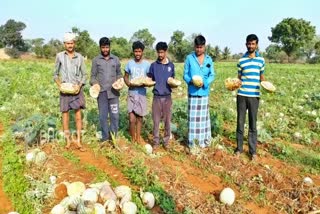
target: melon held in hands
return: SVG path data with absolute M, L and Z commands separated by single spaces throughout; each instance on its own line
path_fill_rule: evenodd
M 195 75 L 192 77 L 192 81 L 195 86 L 200 87 L 203 85 L 203 78 L 199 75 Z

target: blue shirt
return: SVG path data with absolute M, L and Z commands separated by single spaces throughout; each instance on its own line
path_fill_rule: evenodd
M 188 94 L 192 96 L 208 96 L 210 92 L 209 86 L 213 81 L 215 76 L 214 69 L 214 64 L 210 56 L 206 55 L 205 55 L 203 64 L 201 66 L 200 64 L 195 53 L 196 52 L 193 52 L 187 56 L 185 61 L 184 68 L 184 73 L 183 77 L 185 81 L 188 85 Z M 198 75 L 202 77 L 203 81 L 203 86 L 200 88 L 195 86 L 191 83 L 193 75 Z
M 242 86 L 240 87 L 238 91 L 238 95 L 250 97 L 259 97 L 260 95 L 260 75 L 264 73 L 265 66 L 265 62 L 264 58 L 260 56 L 258 52 L 255 52 L 255 57 L 253 58 L 249 58 L 249 53 L 244 54 L 237 64 L 238 70 L 238 74 L 241 75 Z
M 150 67 L 150 69 L 148 75 L 152 80 L 156 82 L 155 87 L 154 85 L 153 92 L 154 96 L 170 96 L 172 91 L 170 86 L 168 85 L 167 81 L 169 77 L 174 77 L 175 75 L 175 71 L 174 64 L 168 60 L 166 64 L 162 64 L 161 62 L 157 61 L 153 62 Z
M 149 70 L 150 64 L 148 61 L 144 60 L 141 61 L 143 62 L 138 63 L 131 59 L 127 64 L 125 68 L 125 72 L 129 74 L 129 81 L 130 81 L 136 78 L 146 77 Z M 129 89 L 129 93 L 132 94 L 137 94 L 146 95 L 146 88 L 144 87 L 130 87 Z

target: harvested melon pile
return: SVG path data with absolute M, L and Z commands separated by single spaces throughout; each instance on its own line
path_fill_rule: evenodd
M 137 205 L 132 201 L 132 195 L 131 188 L 127 186 L 123 185 L 116 187 L 113 190 L 109 182 L 105 181 L 100 183 L 91 184 L 86 187 L 85 183 L 79 182 L 72 182 L 74 183 L 63 182 L 57 185 L 54 190 L 56 199 L 62 199 L 59 204 L 55 205 L 51 210 L 51 214 L 61 214 L 74 212 L 77 213 L 96 213 L 100 214 L 111 213 L 115 213 L 119 210 L 121 210 L 121 213 L 128 214 L 134 214 L 138 212 Z M 140 196 L 146 208 L 151 209 L 155 206 L 155 199 L 153 194 L 149 192 L 145 192 L 145 193 L 141 191 Z

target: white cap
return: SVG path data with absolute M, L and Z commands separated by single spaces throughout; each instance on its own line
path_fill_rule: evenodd
M 65 33 L 63 38 L 63 42 L 67 42 L 74 41 L 76 37 L 76 35 L 75 34 L 71 32 L 66 32 L 68 33 Z

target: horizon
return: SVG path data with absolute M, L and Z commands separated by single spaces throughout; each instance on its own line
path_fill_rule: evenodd
M 58 0 L 53 2 L 47 2 L 43 7 L 43 2 L 36 0 L 27 1 L 30 9 L 26 10 L 24 5 L 17 0 L 3 0 L 0 4 L 3 11 L 0 16 L 0 24 L 3 25 L 7 20 L 12 19 L 26 23 L 26 28 L 22 33 L 24 39 L 44 38 L 46 42 L 53 38 L 61 40 L 65 32 L 71 31 L 71 27 L 77 27 L 81 30 L 87 30 L 94 41 L 98 42 L 99 38 L 105 36 L 110 37 L 114 36 L 119 37 L 124 37 L 129 41 L 133 33 L 141 29 L 148 28 L 149 31 L 156 39 L 155 43 L 161 41 L 170 42 L 170 38 L 175 30 L 182 30 L 185 34 L 185 38 L 189 37 L 194 33 L 200 33 L 206 37 L 207 43 L 213 46 L 218 45 L 221 49 L 227 46 L 231 49 L 232 54 L 240 53 L 245 51 L 245 39 L 248 34 L 255 33 L 259 38 L 259 47 L 263 52 L 267 46 L 271 44 L 267 37 L 271 35 L 271 28 L 274 27 L 285 18 L 291 17 L 310 21 L 312 25 L 316 27 L 316 34 L 320 35 L 320 13 L 316 13 L 315 8 L 320 8 L 320 2 L 314 2 L 310 0 L 302 1 L 295 0 L 291 1 L 286 0 L 281 2 L 272 0 L 265 4 L 257 3 L 253 4 L 247 0 L 240 1 L 232 0 L 221 2 L 216 2 L 208 0 L 201 0 L 197 3 L 189 1 L 170 1 L 166 0 L 162 1 L 166 12 L 157 5 L 145 0 L 134 2 L 119 1 L 115 2 L 108 2 L 108 8 L 117 8 L 115 9 L 106 9 L 102 6 L 107 2 L 100 0 L 96 0 L 88 3 L 84 2 L 78 2 L 69 6 L 63 7 L 65 4 L 62 0 Z M 158 13 L 150 9 L 149 5 L 160 8 Z M 199 12 L 194 8 L 194 4 L 199 4 Z M 104 20 L 103 13 L 109 13 Z M 250 19 L 249 25 L 245 20 Z M 181 8 L 179 11 L 175 8 Z M 122 6 L 127 3 L 126 7 Z M 182 8 L 180 4 L 184 4 Z M 232 9 L 229 5 L 233 5 Z

